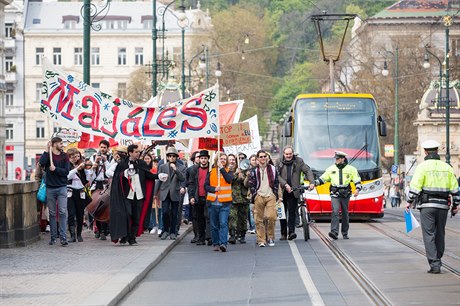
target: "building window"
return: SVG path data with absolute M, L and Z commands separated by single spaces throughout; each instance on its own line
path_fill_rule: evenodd
M 67 29 L 75 29 L 76 27 L 77 22 L 74 20 L 65 20 L 64 23 L 64 28 Z
M 61 129 L 58 123 L 54 123 L 53 126 L 53 134 L 57 134 Z
M 100 83 L 91 83 L 91 87 L 95 89 L 100 89 Z
M 147 20 L 143 20 L 143 29 L 152 29 L 153 21 L 154 20 L 151 19 Z
M 5 94 L 5 104 L 8 108 L 8 106 L 13 106 L 14 104 L 14 99 L 13 101 L 14 95 L 12 91 L 7 91 Z
M 37 139 L 41 139 L 45 138 L 45 122 L 43 121 L 36 121 L 36 137 Z
M 13 23 L 5 23 L 5 38 L 13 38 L 14 34 L 13 27 Z
M 7 124 L 6 131 L 6 139 L 8 140 L 12 140 L 14 136 L 14 128 L 13 124 Z
M 36 65 L 41 65 L 42 63 L 42 58 L 44 54 L 44 48 L 36 48 L 36 55 L 35 57 Z
M 126 20 L 121 20 L 117 21 L 117 28 L 120 29 L 125 30 L 127 27 L 128 21 Z
M 118 65 L 126 65 L 126 48 L 118 48 Z
M 41 99 L 42 83 L 36 83 L 36 102 L 40 102 L 41 100 Z
M 5 56 L 5 68 L 7 72 L 11 72 L 12 68 L 14 64 L 13 63 L 13 57 L 11 56 Z
M 62 59 L 61 48 L 53 48 L 53 64 L 56 65 L 62 65 Z
M 135 65 L 143 65 L 143 48 L 135 48 Z
M 127 84 L 125 83 L 118 83 L 118 94 L 117 92 L 118 97 L 123 98 L 125 98 L 127 94 Z
M 82 48 L 74 48 L 74 65 L 83 65 L 83 52 Z
M 100 65 L 100 52 L 99 48 L 91 48 L 91 64 L 94 65 Z
M 115 21 L 113 20 L 106 20 L 106 29 L 115 29 Z

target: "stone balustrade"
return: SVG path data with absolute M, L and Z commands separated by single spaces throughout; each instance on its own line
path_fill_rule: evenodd
M 36 195 L 39 185 L 36 181 L 0 181 L 0 248 L 10 248 L 27 245 L 35 242 L 40 239 L 40 235 L 38 223 Z

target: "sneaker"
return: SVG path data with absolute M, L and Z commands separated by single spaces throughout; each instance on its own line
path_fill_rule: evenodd
M 170 233 L 170 239 L 172 240 L 176 240 L 177 237 L 176 234 L 172 233 L 171 235 Z
M 260 247 L 265 247 L 265 243 L 262 242 L 257 245 Z
M 253 234 L 257 233 L 256 232 L 254 228 L 253 230 L 249 230 L 248 233 Z
M 343 239 L 349 239 L 349 236 L 346 234 L 344 234 L 343 237 Z
M 158 230 L 157 227 L 156 227 L 152 228 L 152 230 L 150 232 L 150 234 L 156 234 Z
M 337 240 L 338 238 L 337 234 L 333 233 L 334 232 L 329 232 L 328 236 L 329 234 L 329 238 L 330 236 L 333 240 Z
M 236 240 L 235 236 L 231 236 L 229 240 L 227 241 L 231 244 L 236 244 Z
M 210 238 L 207 242 L 207 245 L 210 246 L 212 245 L 212 241 Z
M 127 239 L 128 238 L 124 237 L 120 239 L 119 242 L 121 245 L 125 245 L 127 243 Z
M 268 243 L 268 246 L 272 247 L 276 245 L 275 244 L 273 240 L 274 239 L 270 239 Z
M 99 239 L 102 240 L 107 240 L 106 236 L 103 232 L 102 234 L 101 232 L 100 237 Z
M 130 246 L 133 246 L 138 244 L 136 240 L 134 239 L 129 239 L 128 242 Z
M 206 244 L 204 240 L 198 240 L 196 243 L 197 246 L 201 246 Z
M 169 233 L 167 232 L 163 232 L 161 235 L 161 240 L 165 240 L 169 235 Z
M 83 242 L 83 239 L 81 235 L 77 235 L 77 241 L 79 242 Z
M 297 238 L 297 237 L 296 233 L 292 232 L 294 233 L 290 233 L 288 237 L 288 240 L 293 240 Z
M 216 252 L 220 251 L 220 248 L 217 244 L 215 247 L 214 245 L 213 251 L 218 251 Z
M 226 252 L 227 251 L 227 247 L 224 245 L 220 245 L 220 251 L 222 252 Z
M 95 232 L 95 238 L 98 239 L 100 238 L 100 233 L 99 232 Z
M 161 236 L 162 232 L 161 228 L 160 230 L 159 228 L 157 232 L 159 236 Z
M 67 246 L 68 245 L 68 241 L 66 240 L 61 240 L 61 242 L 60 242 L 62 246 Z
M 45 232 L 50 232 L 50 225 L 46 225 Z
M 440 267 L 431 267 L 430 270 L 427 271 L 427 273 L 434 274 L 440 274 L 441 272 L 441 271 Z
M 245 237 L 243 236 L 241 237 L 240 237 L 239 241 L 241 244 L 245 244 L 246 242 Z
M 278 240 L 283 241 L 287 240 L 287 239 L 286 235 L 282 235 L 280 239 Z
M 56 240 L 55 239 L 51 239 L 49 242 L 49 245 L 53 245 L 56 244 Z
M 193 238 L 192 239 L 190 243 L 195 243 L 199 242 L 199 238 L 196 236 Z

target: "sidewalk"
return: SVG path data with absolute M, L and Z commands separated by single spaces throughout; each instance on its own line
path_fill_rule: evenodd
M 66 248 L 59 245 L 49 246 L 48 242 L 50 238 L 49 233 L 42 233 L 40 241 L 29 246 L 10 249 L 0 249 L 0 305 L 114 305 L 142 279 L 146 273 L 161 261 L 175 245 L 179 243 L 191 230 L 191 226 L 182 226 L 177 240 L 162 240 L 156 235 L 145 233 L 137 239 L 139 245 L 135 246 L 113 244 L 110 240 L 102 241 L 95 239 L 93 233 L 84 229 L 82 235 L 85 241 L 81 243 L 71 243 Z

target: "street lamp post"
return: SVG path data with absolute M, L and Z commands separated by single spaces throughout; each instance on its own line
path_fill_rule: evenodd
M 110 0 L 106 0 L 108 1 L 103 5 L 98 5 L 102 8 L 100 9 L 95 5 L 91 3 L 91 0 L 84 0 L 83 5 L 81 8 L 80 13 L 83 18 L 83 80 L 86 84 L 90 85 L 90 34 L 91 28 L 96 31 L 99 31 L 103 27 L 99 24 L 94 25 L 93 22 L 96 21 L 96 23 L 102 20 L 107 14 L 109 10 L 110 6 Z M 101 14 L 105 14 L 104 17 L 100 17 Z
M 157 39 L 157 30 L 156 25 L 157 21 L 156 10 L 156 0 L 152 0 L 152 43 L 153 41 L 152 50 L 152 85 L 151 83 L 152 89 L 152 97 L 156 97 L 157 93 L 157 47 L 156 43 Z
M 179 16 L 174 15 L 177 19 L 178 26 L 181 28 L 181 47 L 182 51 L 181 58 L 181 94 L 183 99 L 185 96 L 185 29 L 188 25 L 188 20 L 185 11 L 185 7 L 184 0 L 181 0 L 179 7 L 179 12 L 180 10 Z M 163 44 L 162 69 L 164 74 L 165 69 L 164 64 L 165 64 L 164 51 L 165 29 L 165 15 L 168 10 L 169 6 L 176 2 L 178 0 L 174 0 L 164 7 L 159 8 L 160 13 L 162 17 L 162 34 Z M 155 74 L 153 77 L 156 81 L 157 76 L 157 72 L 155 68 Z M 155 41 L 154 43 L 156 47 L 156 34 L 155 37 Z
M 439 73 L 440 82 L 439 91 L 438 105 L 444 104 L 446 111 L 446 163 L 450 164 L 450 97 L 449 86 L 450 88 L 449 79 L 449 28 L 453 22 L 452 16 L 447 15 L 443 17 L 445 29 L 445 66 L 444 75 L 446 92 L 446 96 L 444 101 L 442 98 L 442 91 L 443 75 L 442 68 L 443 64 L 440 59 L 425 46 L 425 50 L 426 52 L 423 67 L 427 69 L 430 68 L 430 62 L 429 64 L 428 53 L 432 56 L 438 61 L 440 66 Z M 441 103 L 445 101 L 445 104 Z
M 394 143 L 394 165 L 399 166 L 399 74 L 398 60 L 399 54 L 399 48 L 396 48 L 395 53 L 388 51 L 385 52 L 394 56 L 394 68 L 395 90 L 395 122 Z M 384 68 L 382 71 L 382 76 L 388 76 L 389 72 L 388 70 L 388 66 L 386 58 L 384 64 Z
M 445 62 L 446 64 L 445 68 L 446 90 L 446 129 L 446 163 L 450 164 L 450 111 L 450 107 L 449 78 L 449 51 L 450 53 L 449 46 L 449 27 L 453 24 L 453 20 L 452 16 L 447 15 L 443 18 L 445 29 Z

